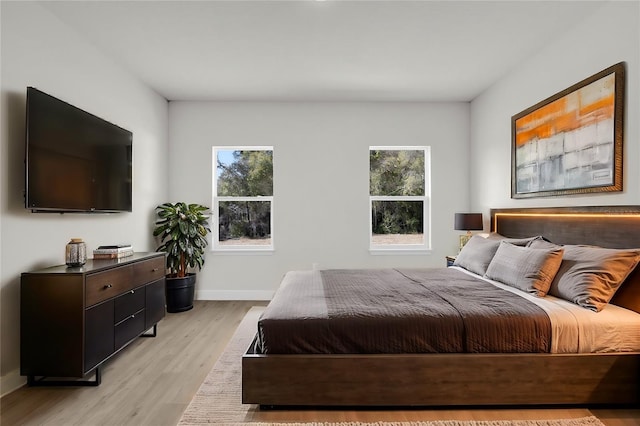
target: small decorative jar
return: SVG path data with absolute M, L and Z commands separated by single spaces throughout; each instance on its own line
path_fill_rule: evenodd
M 72 238 L 70 242 L 66 245 L 65 258 L 66 265 L 69 267 L 78 267 L 84 265 L 86 262 L 86 245 L 81 238 Z

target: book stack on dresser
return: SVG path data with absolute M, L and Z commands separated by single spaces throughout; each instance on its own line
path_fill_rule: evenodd
M 117 245 L 102 245 L 93 251 L 93 259 L 118 259 L 130 256 L 134 254 L 132 246 L 129 244 L 119 244 Z

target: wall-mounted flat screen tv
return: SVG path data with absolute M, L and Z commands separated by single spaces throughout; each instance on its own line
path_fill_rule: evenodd
M 25 207 L 35 212 L 119 212 L 132 211 L 132 136 L 131 132 L 32 87 L 28 87 L 26 107 L 26 178 Z

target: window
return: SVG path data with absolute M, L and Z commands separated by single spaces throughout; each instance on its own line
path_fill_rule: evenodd
M 370 147 L 369 154 L 370 171 L 369 175 L 370 223 L 370 250 L 426 250 L 430 248 L 430 175 L 429 171 L 430 159 L 429 147 Z
M 243 250 L 273 250 L 273 147 L 213 147 L 213 159 L 215 163 L 215 175 L 213 181 L 213 212 L 216 225 L 213 228 L 213 249 L 222 251 Z

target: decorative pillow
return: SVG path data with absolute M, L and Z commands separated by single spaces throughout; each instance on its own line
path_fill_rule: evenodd
M 480 275 L 484 275 L 500 243 L 500 240 L 486 238 L 476 235 L 474 235 L 464 246 L 454 261 L 454 266 L 458 266 Z
M 564 246 L 555 244 L 546 240 L 542 237 L 541 237 L 531 241 L 528 246 L 528 247 L 540 249 L 540 248 L 545 249 L 561 248 Z
M 627 277 L 615 293 L 609 304 L 614 304 L 636 312 L 640 312 L 640 266 L 636 266 L 632 272 Z
M 487 238 L 490 239 L 509 242 L 514 245 L 521 246 L 526 246 L 536 239 L 542 239 L 542 236 L 536 236 L 524 238 L 512 238 L 506 237 L 500 234 L 495 232 L 491 232 Z
M 517 246 L 502 240 L 492 260 L 487 269 L 485 276 L 539 297 L 544 297 L 547 293 L 554 278 L 562 262 L 563 248 L 534 248 Z
M 549 294 L 570 301 L 588 309 L 598 312 L 609 302 L 622 283 L 640 261 L 640 249 L 618 250 L 592 246 L 570 245 L 565 245 L 563 260 L 559 270 L 550 287 Z

